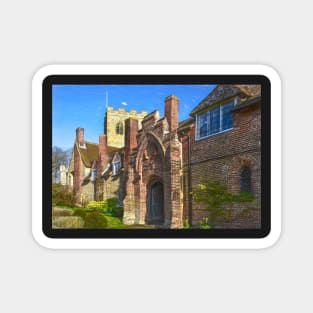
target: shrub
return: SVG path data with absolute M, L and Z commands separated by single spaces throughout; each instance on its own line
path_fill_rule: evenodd
M 53 206 L 62 205 L 71 207 L 75 205 L 75 197 L 74 193 L 71 188 L 68 187 L 58 183 L 59 184 L 53 184 L 52 187 L 52 202 Z
M 206 217 L 202 219 L 201 219 L 199 224 L 200 229 L 210 229 L 212 228 L 210 224 L 209 226 L 209 219 L 210 218 Z
M 91 212 L 92 211 L 97 211 L 103 213 L 108 213 L 114 216 L 121 218 L 123 215 L 123 208 L 118 206 L 118 199 L 116 198 L 109 198 L 109 199 L 101 201 L 90 201 L 87 206 L 87 211 Z
M 226 185 L 218 181 L 213 181 L 207 180 L 200 184 L 199 183 L 199 188 L 191 193 L 193 198 L 195 202 L 200 203 L 204 203 L 206 206 L 205 210 L 207 210 L 210 215 L 204 219 L 200 225 L 200 228 L 205 229 L 214 228 L 216 224 L 217 219 L 221 219 L 227 221 L 231 221 L 233 209 L 235 203 L 245 203 L 253 201 L 254 197 L 251 194 L 244 192 L 237 193 L 229 192 Z
M 90 201 L 87 206 L 87 209 L 92 210 L 101 210 L 105 212 L 107 211 L 107 204 L 105 200 L 103 201 Z
M 111 209 L 116 208 L 114 207 L 118 207 L 118 199 L 116 198 L 110 198 L 106 200 L 108 208 Z
M 78 216 L 84 219 L 85 219 L 87 213 L 86 212 L 84 209 L 79 208 L 75 210 L 73 215 L 76 216 Z
M 112 215 L 116 217 L 122 218 L 123 216 L 123 208 L 121 207 L 113 207 L 112 211 Z
M 106 228 L 107 226 L 107 220 L 100 212 L 94 211 L 93 212 L 87 213 L 84 219 L 85 223 L 85 228 Z
M 183 222 L 183 228 L 186 229 L 191 229 L 192 227 L 189 222 L 188 219 L 185 219 Z

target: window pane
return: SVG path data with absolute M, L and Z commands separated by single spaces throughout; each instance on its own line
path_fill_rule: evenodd
M 251 172 L 250 168 L 246 167 L 245 167 L 241 169 L 240 176 L 240 191 L 242 192 L 246 192 L 251 193 Z
M 234 106 L 234 101 L 227 103 L 223 105 L 222 106 L 222 130 L 224 130 L 229 129 L 233 127 L 233 114 L 231 111 Z
M 220 107 L 218 107 L 210 111 L 210 129 L 209 134 L 213 134 L 219 132 L 220 130 Z
M 208 135 L 208 123 L 207 112 L 203 113 L 204 114 L 199 115 L 198 121 L 199 137 L 200 138 L 204 137 Z

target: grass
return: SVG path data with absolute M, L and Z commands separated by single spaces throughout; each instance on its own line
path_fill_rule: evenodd
M 117 229 L 121 229 L 128 228 L 128 225 L 123 224 L 120 218 L 112 216 L 105 214 L 104 215 L 107 220 L 108 224 L 107 223 L 107 228 Z

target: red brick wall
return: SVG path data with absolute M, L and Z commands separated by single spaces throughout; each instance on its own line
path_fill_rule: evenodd
M 107 137 L 105 134 L 99 136 L 99 152 L 98 171 L 98 177 L 100 177 L 106 166 L 107 165 L 109 156 L 108 156 Z
M 138 148 L 133 151 L 131 155 L 126 155 L 124 164 L 128 164 L 128 168 L 125 173 L 126 187 L 126 196 L 124 200 L 124 215 L 123 219 L 125 223 L 145 223 L 147 211 L 147 191 L 151 183 L 155 181 L 159 181 L 163 184 L 164 198 L 164 227 L 182 227 L 181 182 L 180 172 L 181 166 L 181 144 L 175 131 L 178 125 L 178 97 L 172 96 L 165 99 L 165 112 L 166 118 L 160 119 L 158 111 L 152 112 L 142 120 L 142 128 L 137 136 L 138 144 Z
M 84 141 L 84 128 L 77 128 L 76 131 L 76 141 L 80 146 L 84 146 L 85 142 Z
M 231 222 L 227 223 L 220 220 L 219 227 L 250 228 L 260 227 L 261 187 L 261 148 L 260 144 L 261 136 L 261 117 L 260 106 L 253 107 L 240 111 L 234 113 L 234 129 L 196 141 L 192 145 L 191 157 L 192 169 L 192 189 L 196 189 L 201 181 L 208 179 L 221 181 L 226 184 L 229 190 L 233 192 L 240 192 L 240 171 L 242 167 L 247 166 L 251 169 L 251 181 L 252 193 L 256 199 L 251 203 L 247 204 L 235 205 L 237 209 Z M 198 225 L 200 219 L 209 214 L 205 211 L 202 211 L 203 206 L 193 202 L 193 220 L 195 225 Z M 255 208 L 246 214 L 239 214 L 244 207 Z M 186 152 L 184 152 L 184 164 L 186 164 Z M 182 147 L 186 150 L 186 144 Z M 183 202 L 186 203 L 186 198 Z
M 167 120 L 169 127 L 169 131 L 172 131 L 178 128 L 178 124 L 179 104 L 179 100 L 177 96 L 171 95 L 172 96 L 168 96 L 165 100 L 165 116 Z
M 123 162 L 124 164 L 124 168 L 126 172 L 128 168 L 129 159 L 129 155 L 133 149 L 135 149 L 137 146 L 138 123 L 138 120 L 132 118 L 128 118 L 130 119 L 125 120 L 125 139 L 124 158 Z
M 83 175 L 82 171 L 83 171 L 81 158 L 80 157 L 76 144 L 74 146 L 74 167 L 73 186 L 76 197 L 76 202 L 80 204 L 81 186 L 83 177 L 81 176 Z

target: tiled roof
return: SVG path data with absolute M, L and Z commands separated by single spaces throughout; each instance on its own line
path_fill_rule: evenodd
M 79 147 L 79 151 L 83 162 L 85 167 L 90 168 L 92 167 L 93 161 L 98 160 L 99 149 L 99 145 L 95 143 L 90 143 L 92 142 L 85 141 L 85 148 L 81 147 Z M 110 157 L 113 157 L 114 155 L 117 151 L 121 151 L 121 148 L 113 147 L 108 146 L 108 152 Z
M 92 164 L 93 161 L 98 159 L 99 149 L 97 144 L 86 141 L 85 142 L 85 148 L 83 147 L 78 146 L 81 157 L 85 167 L 89 168 L 93 165 Z
M 224 99 L 229 98 L 233 96 L 235 96 L 242 92 L 239 88 L 233 85 L 217 85 L 209 95 L 205 98 L 191 111 L 190 115 L 194 115 L 198 112 L 203 110 L 220 101 Z
M 188 125 L 193 123 L 194 122 L 194 118 L 193 117 L 189 117 L 191 118 L 188 118 L 180 122 L 179 121 L 179 125 L 178 128 L 182 128 Z
M 261 96 L 254 96 L 256 97 L 252 97 L 247 100 L 242 102 L 235 107 L 232 111 L 238 111 L 261 103 Z
M 260 95 L 261 91 L 261 85 L 254 85 L 217 85 L 209 95 L 205 98 L 191 111 L 190 115 L 194 115 L 199 112 L 206 109 L 211 106 L 225 99 L 231 98 L 240 94 L 249 97 L 253 96 Z

